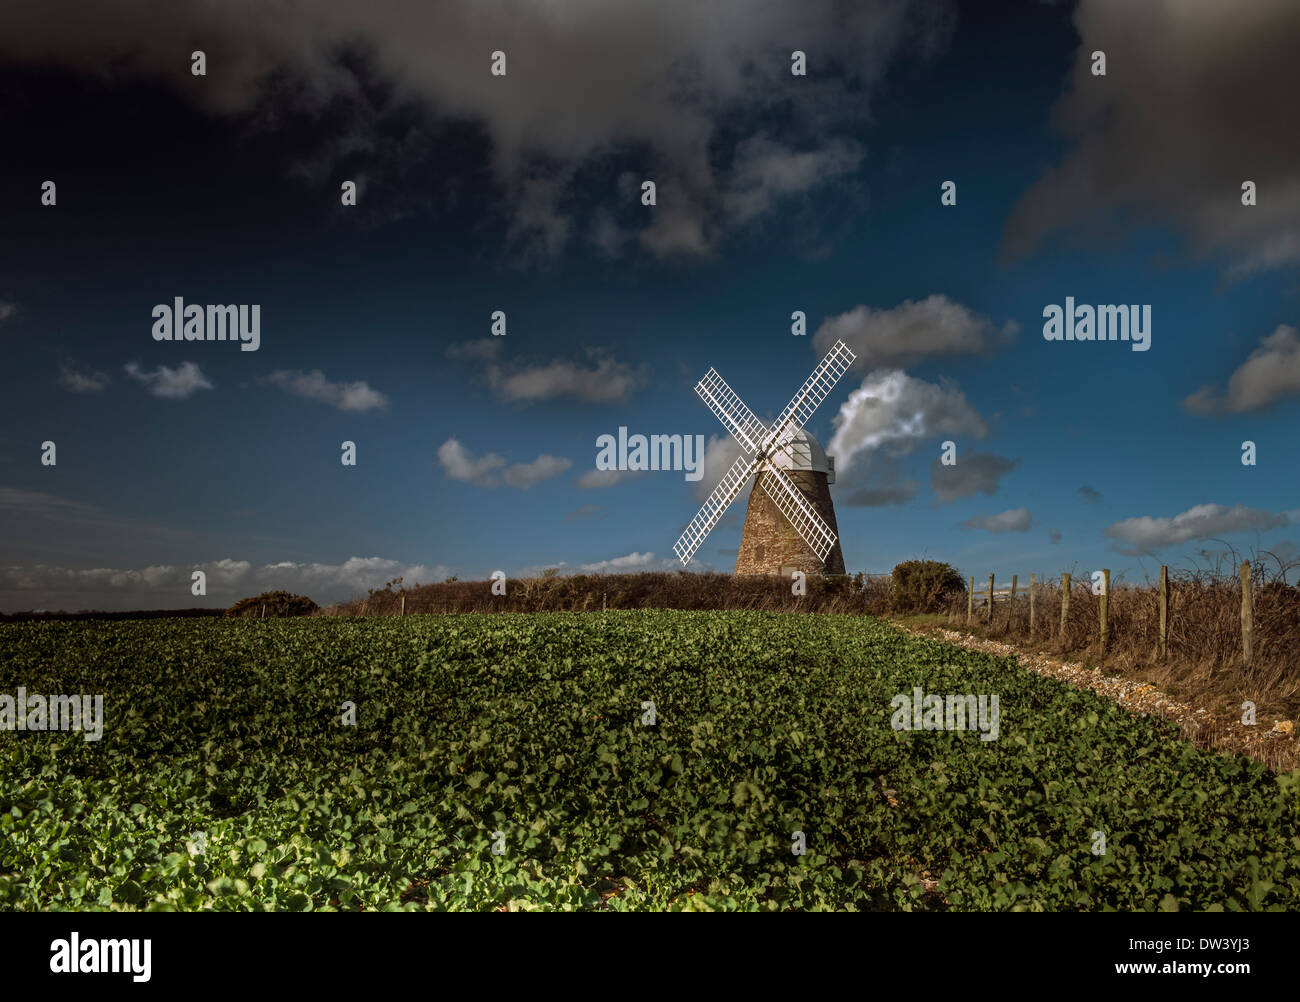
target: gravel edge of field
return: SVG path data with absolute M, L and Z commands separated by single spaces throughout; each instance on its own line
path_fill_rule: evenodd
M 1243 725 L 1239 716 L 1192 705 L 1180 701 L 1147 682 L 1103 673 L 1099 667 L 1087 667 L 1083 663 L 1056 660 L 1006 644 L 941 627 L 919 628 L 894 621 L 893 625 L 909 635 L 928 637 L 998 657 L 1014 657 L 1020 666 L 1036 674 L 1058 680 L 1077 688 L 1084 688 L 1113 701 L 1135 716 L 1159 716 L 1178 724 L 1182 738 L 1202 748 L 1224 754 L 1243 754 L 1278 772 L 1300 767 L 1300 748 L 1293 720 L 1273 720 L 1271 730 L 1264 720 L 1253 726 Z

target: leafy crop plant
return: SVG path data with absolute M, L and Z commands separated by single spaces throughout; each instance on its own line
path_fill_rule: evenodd
M 1016 663 L 907 634 L 873 618 L 744 612 L 635 611 L 600 613 L 0 624 L 0 693 L 104 693 L 105 725 L 102 741 L 63 731 L 0 731 L 0 906 L 6 909 L 473 910 L 512 909 L 1293 910 L 1300 906 L 1297 774 L 1275 776 L 1254 762 L 1198 751 L 1163 721 L 1134 717 L 1100 698 L 1017 668 Z M 1001 716 L 997 741 L 968 730 L 893 730 L 890 700 L 919 686 L 931 693 L 998 693 Z

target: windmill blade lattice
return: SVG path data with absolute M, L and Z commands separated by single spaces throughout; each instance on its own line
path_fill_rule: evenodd
M 757 453 L 768 432 L 766 427 L 731 389 L 717 372 L 712 367 L 696 387 L 697 393 L 750 455 Z
M 672 548 L 683 564 L 687 564 L 753 474 L 759 474 L 759 484 L 811 550 L 823 561 L 836 543 L 836 536 L 787 475 L 771 461 L 779 455 L 789 453 L 795 438 L 856 358 L 843 341 L 837 341 L 769 429 L 762 423 L 712 367 L 696 387 L 696 392 L 744 450 L 744 455 L 734 463 Z
M 804 427 L 817 407 L 849 369 L 856 357 L 842 340 L 837 342 L 810 376 L 773 425 L 763 443 L 763 451 L 769 452 L 790 439 L 794 431 Z
M 824 560 L 835 544 L 836 536 L 793 484 L 782 470 L 770 467 L 759 474 L 759 484 L 766 494 L 775 502 L 782 513 L 804 540 L 813 550 L 820 560 Z
M 727 509 L 760 465 L 759 461 L 748 456 L 741 456 L 725 475 L 674 546 L 674 551 L 683 564 L 687 564 L 702 542 L 721 519 Z

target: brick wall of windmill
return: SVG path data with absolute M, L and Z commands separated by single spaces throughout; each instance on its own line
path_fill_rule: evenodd
M 844 574 L 845 569 L 839 535 L 826 474 L 812 471 L 786 471 L 788 476 L 836 535 L 837 540 L 824 565 L 802 539 L 765 491 L 755 482 L 749 500 L 735 572 L 739 574 L 787 574 L 792 570 L 799 570 L 810 576 Z

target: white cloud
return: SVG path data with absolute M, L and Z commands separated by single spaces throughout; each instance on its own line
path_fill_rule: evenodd
M 628 573 L 652 568 L 655 562 L 653 552 L 639 553 L 635 551 L 627 555 L 593 563 L 580 565 L 580 569 L 586 573 Z
M 826 451 L 836 457 L 838 471 L 848 471 L 859 455 L 887 447 L 896 454 L 908 453 L 922 441 L 942 435 L 982 438 L 988 434 L 987 426 L 956 384 L 946 379 L 934 384 L 909 376 L 900 370 L 880 370 L 869 374 L 858 389 L 853 391 L 833 419 L 834 433 Z
M 1032 517 L 1029 509 L 1023 508 L 1011 509 L 992 515 L 975 517 L 961 523 L 961 527 L 971 529 L 984 530 L 994 533 L 1002 533 L 1011 531 L 1020 532 L 1027 532 L 1033 524 Z
M 0 602 L 8 609 L 52 608 L 72 611 L 83 609 L 115 610 L 230 605 L 240 598 L 270 590 L 283 590 L 306 595 L 322 605 L 358 597 L 396 577 L 403 577 L 405 585 L 441 582 L 453 572 L 444 565 L 415 564 L 375 557 L 352 557 L 340 564 L 294 562 L 290 561 L 260 565 L 244 560 L 227 559 L 186 565 L 153 565 L 141 568 L 104 568 L 78 569 L 39 565 L 28 567 L 0 567 Z M 194 597 L 191 592 L 191 573 L 199 569 L 207 575 L 207 597 Z
M 1249 531 L 1263 531 L 1288 525 L 1294 521 L 1294 513 L 1273 513 L 1240 505 L 1230 507 L 1212 503 L 1197 505 L 1172 518 L 1144 516 L 1122 520 L 1105 529 L 1105 536 L 1121 541 L 1120 552 L 1133 555 L 1150 553 L 1158 549 L 1196 540 Z
M 503 471 L 503 479 L 508 486 L 527 489 L 542 481 L 559 475 L 572 466 L 572 460 L 541 453 L 536 459 L 529 463 L 512 464 Z
M 445 352 L 448 358 L 475 364 L 482 377 L 501 401 L 527 403 L 566 397 L 588 403 L 623 403 L 649 378 L 649 368 L 620 362 L 604 349 L 586 348 L 587 363 L 565 359 L 531 363 L 518 361 L 502 363 L 503 340 L 487 337 L 450 345 Z
M 907 367 L 931 357 L 991 352 L 997 346 L 1009 343 L 1019 331 L 1019 324 L 1010 320 L 998 329 L 991 320 L 938 293 L 920 301 L 907 300 L 888 310 L 859 305 L 844 313 L 828 317 L 814 333 L 814 345 L 824 355 L 837 340 L 843 340 L 856 354 L 853 369 L 864 370 L 880 367 Z
M 69 392 L 80 393 L 91 393 L 100 392 L 106 388 L 110 381 L 109 376 L 105 373 L 97 371 L 82 373 L 65 364 L 60 364 L 60 385 Z
M 561 562 L 519 568 L 512 576 L 518 578 L 527 578 L 540 576 L 544 571 L 554 569 L 562 576 L 578 574 L 623 573 L 635 573 L 644 571 L 676 569 L 680 566 L 677 561 L 663 558 L 656 559 L 653 552 L 634 552 L 626 555 L 605 560 L 575 565 Z
M 275 370 L 267 378 L 267 382 L 291 394 L 327 404 L 345 412 L 362 412 L 387 409 L 390 401 L 384 394 L 373 389 L 364 381 L 342 382 L 330 382 L 321 370 L 317 369 L 310 372 L 295 370 Z
M 1241 413 L 1265 410 L 1281 399 L 1300 394 L 1300 332 L 1295 327 L 1283 324 L 1263 339 L 1246 360 L 1229 378 L 1226 395 L 1217 398 L 1210 386 L 1203 387 L 1183 400 L 1183 407 L 1192 413 L 1209 415 L 1227 413 Z
M 213 384 L 204 375 L 198 365 L 192 362 L 185 362 L 175 368 L 163 365 L 150 372 L 145 372 L 136 362 L 130 362 L 124 368 L 128 375 L 144 386 L 151 395 L 164 399 L 185 400 L 199 390 L 213 388 Z
M 790 149 L 761 133 L 737 143 L 732 173 L 723 196 L 725 213 L 736 223 L 745 223 L 767 213 L 783 198 L 808 191 L 829 181 L 857 170 L 864 156 L 860 146 L 852 139 L 832 138 L 820 149 L 801 151 Z
M 586 471 L 576 478 L 574 482 L 580 489 L 598 489 L 612 487 L 642 475 L 642 471 L 620 470 L 602 470 L 592 469 Z
M 450 438 L 440 446 L 438 452 L 438 459 L 449 479 L 470 483 L 484 487 L 495 487 L 498 482 L 494 471 L 506 465 L 506 459 L 494 453 L 489 453 L 477 459 L 455 438 Z
M 477 458 L 456 439 L 451 437 L 438 448 L 438 459 L 448 479 L 471 483 L 479 487 L 494 488 L 503 482 L 508 486 L 527 489 L 542 481 L 559 475 L 572 466 L 571 460 L 542 453 L 530 462 L 507 465 L 507 460 L 495 453 L 489 453 Z
M 647 378 L 646 371 L 618 361 L 604 352 L 592 349 L 588 353 L 592 363 L 588 365 L 566 360 L 555 360 L 542 364 L 509 367 L 491 364 L 485 369 L 488 383 L 500 399 L 510 402 L 530 402 L 567 397 L 587 403 L 624 403 Z

